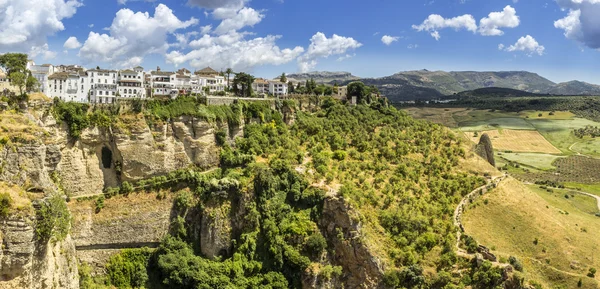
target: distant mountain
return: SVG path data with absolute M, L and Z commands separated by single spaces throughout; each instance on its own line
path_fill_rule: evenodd
M 374 85 L 392 102 L 412 100 L 427 100 L 445 98 L 453 98 L 455 94 L 466 91 L 473 91 L 485 88 L 495 88 L 494 90 L 477 91 L 476 93 L 490 92 L 494 95 L 503 96 L 522 96 L 527 93 L 546 95 L 600 95 L 600 86 L 578 81 L 574 81 L 557 84 L 535 73 L 524 71 L 502 71 L 496 72 L 490 71 L 486 72 L 466 71 L 451 72 L 439 71 L 420 70 L 400 72 L 393 75 L 379 78 L 359 78 L 347 72 L 314 72 L 288 75 L 287 77 L 301 81 L 312 78 L 319 83 L 327 83 L 332 84 L 336 82 L 341 85 L 346 85 L 353 81 L 359 80 L 370 86 Z M 496 88 L 506 88 L 511 90 L 502 91 Z
M 290 74 L 286 77 L 299 81 L 304 81 L 308 80 L 312 78 L 318 83 L 330 83 L 336 82 L 341 83 L 352 80 L 357 80 L 361 78 L 356 76 L 355 76 L 348 72 L 332 72 L 322 71 L 324 72 L 314 71 L 316 72 L 300 73 Z
M 533 93 L 525 91 L 507 88 L 491 87 L 493 88 L 483 88 L 467 91 L 460 92 L 455 95 L 458 98 L 481 97 L 514 97 L 545 96 L 549 96 L 549 94 L 545 94 Z
M 584 82 L 578 81 L 571 81 L 557 84 L 546 92 L 555 95 L 596 95 L 594 96 L 600 95 L 600 86 Z

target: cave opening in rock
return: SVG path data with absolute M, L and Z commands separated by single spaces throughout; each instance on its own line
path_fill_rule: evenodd
M 102 164 L 105 169 L 110 169 L 112 164 L 112 152 L 108 147 L 104 146 L 102 149 Z

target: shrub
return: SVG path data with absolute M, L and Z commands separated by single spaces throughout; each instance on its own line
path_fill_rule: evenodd
M 220 129 L 215 132 L 215 140 L 217 144 L 217 145 L 221 146 L 225 145 L 226 141 L 227 134 L 226 134 L 225 130 L 221 129 Z
M 104 203 L 105 199 L 104 194 L 96 199 L 95 206 L 95 212 L 98 213 L 104 208 Z
M 341 161 L 347 158 L 347 152 L 342 150 L 338 150 L 334 152 L 333 157 L 336 160 Z
M 326 249 L 327 245 L 326 239 L 318 232 L 313 234 L 307 239 L 306 246 L 306 248 L 309 254 L 314 257 L 317 258 L 321 255 L 322 251 Z
M 129 193 L 133 192 L 134 189 L 132 184 L 126 181 L 124 182 L 123 182 L 121 186 L 120 193 L 124 195 L 128 195 Z
M 49 240 L 54 241 L 61 241 L 65 239 L 69 231 L 71 218 L 65 201 L 60 195 L 55 194 L 41 204 L 40 208 L 37 213 L 36 235 L 37 239 L 44 242 Z
M 7 193 L 0 193 L 0 216 L 3 217 L 7 217 L 10 211 L 13 201 L 9 194 Z
M 127 249 L 118 254 L 111 257 L 106 265 L 106 271 L 111 285 L 112 285 L 118 288 L 139 288 L 146 287 L 148 279 L 147 268 L 152 251 L 149 249 L 145 248 L 143 249 Z
M 595 273 L 596 275 L 597 271 L 595 268 L 590 268 L 588 273 L 587 276 L 591 278 L 595 278 Z
M 509 262 L 515 269 L 516 270 L 521 272 L 523 271 L 523 267 L 521 263 L 516 257 L 512 256 L 509 257 Z

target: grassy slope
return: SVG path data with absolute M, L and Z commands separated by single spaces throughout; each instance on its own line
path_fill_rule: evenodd
M 501 153 L 500 157 L 513 162 L 517 162 L 524 165 L 538 169 L 543 170 L 552 170 L 557 168 L 552 163 L 557 159 L 561 157 L 559 156 L 549 154 L 533 153 Z
M 600 223 L 598 218 L 580 209 L 590 207 L 588 201 L 582 196 L 577 196 L 575 201 L 570 201 L 549 195 L 543 190 L 534 191 L 513 179 L 507 179 L 495 190 L 485 197 L 489 202 L 487 206 L 481 202 L 473 208 L 467 211 L 464 216 L 464 223 L 467 234 L 474 236 L 480 243 L 493 248 L 495 253 L 503 257 L 515 256 L 523 261 L 527 275 L 541 282 L 548 288 L 576 288 L 577 281 L 582 278 L 584 282 L 583 288 L 598 288 L 599 283 L 584 276 L 590 266 L 600 267 L 600 243 L 595 232 L 600 232 Z M 538 244 L 534 245 L 535 238 L 539 240 Z M 594 252 L 598 254 L 592 260 Z

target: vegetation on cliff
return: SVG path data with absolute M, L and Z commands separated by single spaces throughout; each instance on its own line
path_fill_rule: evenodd
M 171 234 L 148 259 L 147 267 L 149 279 L 156 277 L 158 282 L 145 281 L 153 287 L 204 288 L 299 288 L 306 273 L 317 263 L 318 282 L 344 278 L 346 264 L 336 259 L 332 240 L 324 237 L 321 225 L 323 204 L 328 195 L 341 197 L 355 209 L 363 230 L 359 238 L 381 261 L 387 271 L 385 281 L 389 286 L 410 288 L 473 285 L 483 288 L 491 279 L 476 277 L 485 274 L 496 274 L 484 267 L 466 271 L 467 278 L 451 274 L 452 266 L 472 267 L 466 263 L 461 263 L 454 251 L 456 237 L 451 215 L 462 196 L 484 183 L 482 177 L 459 172 L 456 168 L 465 154 L 459 138 L 439 125 L 413 119 L 380 101 L 370 105 L 346 106 L 326 98 L 316 113 L 298 112 L 294 126 L 285 125 L 282 114 L 262 104 L 235 104 L 228 109 L 247 119 L 243 138 L 237 139 L 234 146 L 224 145 L 221 154 L 221 169 L 207 175 L 186 171 L 133 185 L 134 190 L 151 190 L 159 187 L 182 191 L 175 200 L 176 216 L 173 220 Z M 204 215 L 210 217 L 209 202 L 228 207 L 235 221 L 230 248 L 220 251 L 219 258 L 211 260 L 203 256 L 194 233 L 194 219 Z M 142 276 L 121 278 L 131 267 L 113 263 L 137 263 L 129 252 L 111 261 L 107 278 L 102 282 L 123 288 L 134 287 Z M 167 111 L 165 119 L 179 115 L 176 109 L 153 109 L 150 105 L 148 111 Z M 340 231 L 337 238 L 343 241 L 347 236 Z

